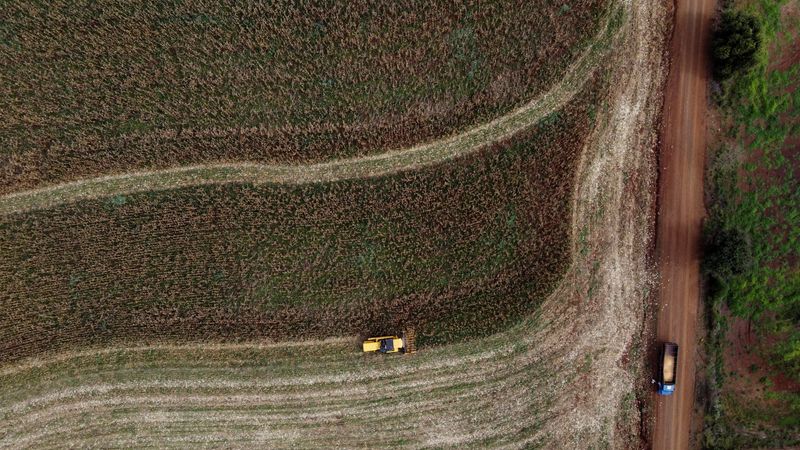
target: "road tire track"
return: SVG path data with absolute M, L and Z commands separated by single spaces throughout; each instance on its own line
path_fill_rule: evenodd
M 703 194 L 703 168 L 705 156 L 705 117 L 707 105 L 706 86 L 709 78 L 706 52 L 715 2 L 711 0 L 677 0 L 671 54 L 672 64 L 666 89 L 660 154 L 659 199 L 657 250 L 660 278 L 657 338 L 659 342 L 672 341 L 680 346 L 677 368 L 677 385 L 675 394 L 669 397 L 655 396 L 655 426 L 653 442 L 653 449 L 689 449 L 694 398 L 696 330 L 700 288 L 699 256 L 702 219 L 704 215 Z

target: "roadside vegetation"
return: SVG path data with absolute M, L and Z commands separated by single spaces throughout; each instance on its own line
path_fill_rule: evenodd
M 712 65 L 714 76 L 718 81 L 723 81 L 731 77 L 735 72 L 749 70 L 756 62 L 756 56 L 761 46 L 761 38 L 760 23 L 755 16 L 739 11 L 727 9 L 722 14 L 713 36 L 711 46 Z
M 378 153 L 445 136 L 492 119 L 535 97 L 559 80 L 570 63 L 587 48 L 607 13 L 609 0 L 561 2 L 531 1 L 513 5 L 421 1 L 381 2 L 280 1 L 267 4 L 255 1 L 122 3 L 112 1 L 84 2 L 65 0 L 41 4 L 22 1 L 6 2 L 0 15 L 0 73 L 5 93 L 0 98 L 0 193 L 109 173 L 221 161 L 255 161 L 279 163 L 305 163 Z
M 711 54 L 738 55 L 739 62 L 728 64 L 715 61 L 715 75 L 722 80 L 716 95 L 720 117 L 720 131 L 710 152 L 707 183 L 709 216 L 706 225 L 706 245 L 703 265 L 707 280 L 707 303 L 710 322 L 709 361 L 710 402 L 703 442 L 707 448 L 729 448 L 800 445 L 800 180 L 800 90 L 797 85 L 800 73 L 796 50 L 800 17 L 797 1 L 772 1 L 762 0 L 742 6 L 736 1 L 724 15 Z

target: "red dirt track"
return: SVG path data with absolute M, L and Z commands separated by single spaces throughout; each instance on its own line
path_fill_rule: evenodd
M 656 397 L 656 422 L 653 443 L 653 449 L 688 449 L 694 396 L 696 327 L 699 297 L 699 253 L 701 225 L 703 214 L 703 167 L 706 142 L 706 92 L 708 73 L 706 52 L 712 15 L 715 7 L 714 0 L 676 0 L 675 23 L 671 48 L 671 64 L 665 95 L 659 181 L 659 207 L 657 231 L 657 251 L 660 275 L 659 306 L 657 332 L 658 342 L 673 341 L 680 345 L 676 392 L 672 397 Z

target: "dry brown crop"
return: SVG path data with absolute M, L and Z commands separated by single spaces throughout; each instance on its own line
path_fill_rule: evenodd
M 48 447 L 155 447 L 446 448 L 624 448 L 641 446 L 642 412 L 633 393 L 642 377 L 635 361 L 641 361 L 644 300 L 653 287 L 648 268 L 654 174 L 653 155 L 667 13 L 663 5 L 623 0 L 609 23 L 617 23 L 611 62 L 592 62 L 597 77 L 610 66 L 614 82 L 595 78 L 560 93 L 550 116 L 531 114 L 510 132 L 485 137 L 449 159 L 396 165 L 378 175 L 367 170 L 297 182 L 255 176 L 257 186 L 222 179 L 214 186 L 191 185 L 191 172 L 175 187 L 166 171 L 149 171 L 148 178 L 122 175 L 51 187 L 44 195 L 0 196 L 0 334 L 0 448 Z M 367 299 L 367 308 L 389 306 L 393 316 L 374 316 L 389 326 L 412 318 L 407 306 L 435 308 L 422 329 L 429 342 L 452 342 L 423 349 L 412 357 L 389 358 L 360 354 L 354 336 L 314 340 L 209 342 L 318 332 L 318 319 L 344 330 L 365 303 L 348 303 L 348 295 Z M 267 302 L 286 287 L 305 302 L 304 316 L 283 314 L 282 330 L 264 326 L 292 305 Z M 433 292 L 439 277 L 453 277 L 454 294 L 426 304 L 417 297 L 389 297 L 406 289 Z M 506 327 L 505 319 L 521 322 L 484 338 L 459 342 L 458 329 L 478 334 Z M 555 290 L 539 306 L 551 275 L 557 279 L 568 257 L 573 261 Z M 265 279 L 274 288 L 259 296 L 249 289 Z M 310 315 L 324 309 L 334 310 L 339 321 Z M 129 170 L 113 164 L 84 171 Z M 390 432 L 376 431 L 376 423 L 393 423 Z M 11 36 L 0 22 L 0 46 Z M 72 277 L 75 268 L 90 272 L 88 277 Z M 318 272 L 300 263 L 309 255 Z M 279 279 L 281 268 L 292 267 L 295 272 Z
M 484 122 L 547 89 L 591 40 L 608 4 L 605 0 L 583 0 L 566 3 L 541 1 L 481 3 L 407 1 L 377 2 L 179 2 L 125 3 L 104 1 L 83 5 L 68 0 L 43 4 L 8 1 L 0 12 L 0 77 L 4 89 L 0 99 L 0 193 L 98 174 L 201 162 L 242 160 L 297 163 L 373 153 L 406 146 Z
M 441 342 L 498 331 L 533 309 L 561 276 L 569 260 L 569 220 L 573 175 L 601 83 L 588 84 L 584 94 L 528 132 L 452 163 L 380 178 L 294 186 L 232 184 L 125 195 L 64 205 L 50 209 L 8 216 L 0 224 L 0 283 L 7 288 L 0 296 L 0 360 L 14 359 L 47 349 L 118 340 L 169 337 L 177 339 L 242 339 L 378 332 L 413 324 L 419 329 L 423 342 Z

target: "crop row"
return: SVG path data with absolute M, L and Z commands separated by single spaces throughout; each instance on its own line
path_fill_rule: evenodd
M 565 108 L 542 122 L 538 127 L 465 158 L 413 172 L 379 178 L 295 186 L 238 184 L 196 187 L 87 200 L 50 209 L 4 217 L 0 223 L 0 285 L 6 287 L 0 295 L 0 360 L 14 359 L 46 349 L 121 339 L 249 339 L 262 337 L 313 336 L 393 331 L 407 324 L 415 325 L 424 342 L 442 342 L 496 331 L 530 311 L 557 282 L 569 261 L 570 204 L 575 166 L 591 123 L 590 112 L 599 93 L 597 80 Z
M 594 35 L 609 1 L 585 0 L 565 4 L 550 1 L 502 2 L 490 4 L 410 1 L 400 2 L 187 2 L 156 2 L 145 5 L 102 1 L 86 5 L 63 1 L 39 5 L 18 1 L 8 2 L 0 15 L 0 69 L 5 95 L 0 96 L 0 193 L 96 174 L 222 160 L 253 160 L 279 162 L 309 162 L 404 147 L 486 121 L 535 96 L 552 84 Z

